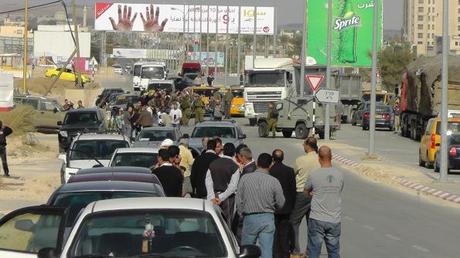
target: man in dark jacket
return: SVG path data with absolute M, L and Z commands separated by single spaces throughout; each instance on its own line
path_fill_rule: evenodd
M 206 179 L 207 199 L 215 204 L 220 206 L 230 228 L 231 227 L 235 203 L 235 193 L 237 189 L 239 178 L 240 178 L 239 167 L 234 159 L 235 153 L 235 146 L 231 143 L 226 143 L 223 148 L 223 155 L 222 157 L 211 162 L 209 169 L 206 175 Z
M 182 197 L 182 192 L 183 176 L 181 170 L 176 167 L 172 164 L 171 165 L 170 159 L 171 155 L 167 149 L 160 149 L 158 155 L 158 160 L 159 166 L 151 172 L 157 176 L 161 183 L 163 187 L 166 197 Z
M 289 219 L 291 213 L 294 207 L 296 195 L 296 183 L 294 169 L 283 164 L 284 156 L 284 152 L 278 148 L 272 152 L 273 163 L 274 162 L 269 172 L 272 176 L 278 179 L 282 187 L 284 196 L 286 201 L 283 207 L 275 212 L 275 225 L 276 229 L 275 234 L 273 250 L 274 257 L 285 258 L 290 258 L 290 241 L 294 239 L 290 236 L 294 234 Z
M 241 176 L 243 176 L 249 173 L 250 173 L 254 172 L 257 168 L 255 161 L 253 160 L 252 151 L 248 148 L 247 147 L 241 149 L 238 155 L 238 161 L 240 164 L 241 172 Z
M 218 159 L 219 157 L 216 153 L 216 149 L 217 143 L 215 139 L 212 139 L 207 142 L 207 148 L 206 152 L 202 153 L 198 158 L 196 158 L 192 166 L 190 178 L 192 186 L 193 192 L 193 197 L 198 198 L 207 199 L 207 192 L 205 182 L 207 172 L 212 161 Z
M 12 129 L 6 126 L 3 126 L 3 122 L 1 120 L 0 122 L 0 157 L 1 159 L 4 172 L 4 176 L 9 177 L 9 170 L 7 162 L 7 157 L 6 148 L 7 144 L 6 137 L 13 133 Z

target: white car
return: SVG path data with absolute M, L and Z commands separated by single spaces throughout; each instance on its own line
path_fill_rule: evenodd
M 0 220 L 0 257 L 17 258 L 30 258 L 34 257 L 47 258 L 109 257 L 198 257 L 255 258 L 260 256 L 260 249 L 256 246 L 244 246 L 240 248 L 222 216 L 220 208 L 214 206 L 206 200 L 182 198 L 147 198 L 116 199 L 97 201 L 88 205 L 80 214 L 69 234 L 67 240 L 63 245 L 64 210 L 47 206 L 32 207 L 18 210 L 7 215 Z
M 82 134 L 74 138 L 67 153 L 59 156 L 59 157 L 63 162 L 61 169 L 61 183 L 66 183 L 71 176 L 81 169 L 96 167 L 104 167 L 108 166 L 112 156 L 116 149 L 128 147 L 130 146 L 129 139 L 124 136 L 116 134 L 96 134 L 92 133 L 90 134 Z
M 111 167 L 118 167 L 122 166 L 139 167 L 150 168 L 156 165 L 158 156 L 158 148 L 119 148 L 113 153 L 112 158 L 108 166 Z

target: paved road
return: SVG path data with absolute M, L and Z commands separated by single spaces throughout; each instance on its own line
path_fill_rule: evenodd
M 409 195 L 391 190 L 385 187 L 363 180 L 351 173 L 345 171 L 344 209 L 342 247 L 342 256 L 358 258 L 401 257 L 407 258 L 438 257 L 453 258 L 458 257 L 458 239 L 460 239 L 460 225 L 457 221 L 460 215 L 460 210 L 434 205 Z M 287 163 L 292 164 L 297 156 L 302 155 L 301 141 L 293 139 L 286 139 L 278 134 L 278 138 L 262 141 L 257 136 L 257 131 L 252 127 L 242 127 L 249 137 L 247 142 L 257 154 L 264 151 L 270 151 L 277 147 L 285 150 Z M 378 137 L 377 144 L 384 142 L 385 133 L 381 132 Z M 302 241 L 306 244 L 306 229 L 304 224 L 303 229 Z M 387 149 L 391 150 L 391 144 L 388 144 Z M 355 138 L 358 145 L 362 142 Z M 399 144 L 403 147 L 407 144 Z
M 375 136 L 375 145 L 376 153 L 387 159 L 385 160 L 395 161 L 401 164 L 411 166 L 432 178 L 438 178 L 439 174 L 434 172 L 433 169 L 422 168 L 418 166 L 418 154 L 420 143 L 386 130 L 377 130 Z M 347 124 L 342 126 L 341 130 L 337 134 L 337 138 L 336 142 L 348 144 L 350 145 L 367 149 L 369 140 L 369 132 L 361 130 L 361 127 L 353 126 Z M 460 182 L 460 173 L 450 174 L 449 179 L 454 182 Z

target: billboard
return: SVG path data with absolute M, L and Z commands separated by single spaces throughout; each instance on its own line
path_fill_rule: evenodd
M 209 59 L 208 57 L 208 53 L 206 52 L 201 52 L 201 59 L 200 63 L 204 65 L 205 66 L 209 66 L 211 67 L 216 65 L 219 67 L 223 67 L 224 66 L 224 62 L 225 56 L 223 52 L 217 52 L 217 59 L 216 58 L 216 53 L 214 52 L 210 52 L 209 55 Z M 200 52 L 191 52 L 190 59 L 196 61 L 200 60 Z M 217 64 L 214 62 L 217 60 Z
M 209 33 L 216 33 L 217 28 L 219 33 L 227 33 L 227 27 L 230 34 L 238 34 L 238 22 L 241 18 L 241 25 L 240 32 L 243 34 L 253 34 L 254 30 L 254 7 L 242 6 L 238 13 L 238 6 L 195 5 L 139 4 L 113 3 L 96 3 L 95 8 L 95 29 L 101 31 L 127 31 L 152 32 L 199 33 L 201 28 L 201 33 L 207 33 L 208 23 L 209 20 Z M 261 35 L 273 35 L 274 31 L 274 7 L 257 7 L 257 33 Z M 218 12 L 218 22 L 216 22 L 216 16 Z
M 67 60 L 74 50 L 75 46 L 73 39 L 69 31 L 41 31 L 39 30 L 34 32 L 34 57 L 38 58 L 46 56 L 51 57 L 57 62 Z M 79 32 L 79 36 L 80 56 L 84 58 L 90 58 L 91 48 L 91 34 L 88 32 Z
M 371 53 L 372 49 L 374 2 L 367 0 L 333 0 L 332 41 L 332 65 L 339 67 L 370 67 L 372 63 Z M 328 0 L 307 1 L 307 55 L 315 59 L 318 65 L 327 65 L 327 31 L 328 11 L 327 6 Z M 382 1 L 378 1 L 379 6 L 378 39 L 378 44 L 377 48 L 380 49 L 382 38 Z
M 183 52 L 179 50 L 163 49 L 138 49 L 118 48 L 113 48 L 113 52 L 111 57 L 116 58 L 120 58 L 143 59 L 150 59 L 171 60 L 176 60 L 182 58 Z

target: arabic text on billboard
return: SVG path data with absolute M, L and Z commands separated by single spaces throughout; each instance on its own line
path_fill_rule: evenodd
M 332 63 L 334 66 L 347 67 L 370 67 L 372 63 L 371 57 L 372 47 L 374 5 L 374 1 L 370 0 L 333 0 L 332 49 Z M 327 51 L 327 4 L 328 0 L 316 0 L 314 1 L 308 1 L 307 10 L 308 15 L 307 32 L 307 54 L 315 59 L 317 64 L 322 65 L 326 65 L 327 61 L 326 55 Z M 378 1 L 379 6 L 378 49 L 380 49 L 382 36 L 382 2 Z
M 156 32 L 199 33 L 201 23 L 201 32 L 206 34 L 209 22 L 209 33 L 216 33 L 216 11 L 218 11 L 218 33 L 226 33 L 228 28 L 228 33 L 233 34 L 238 34 L 238 21 L 241 16 L 241 25 L 240 32 L 243 34 L 252 34 L 254 30 L 254 7 L 242 6 L 238 15 L 238 6 L 176 5 L 164 5 L 113 3 L 96 3 L 95 10 L 95 29 L 102 31 L 125 31 Z M 273 35 L 274 31 L 274 7 L 257 7 L 257 33 L 263 35 Z

